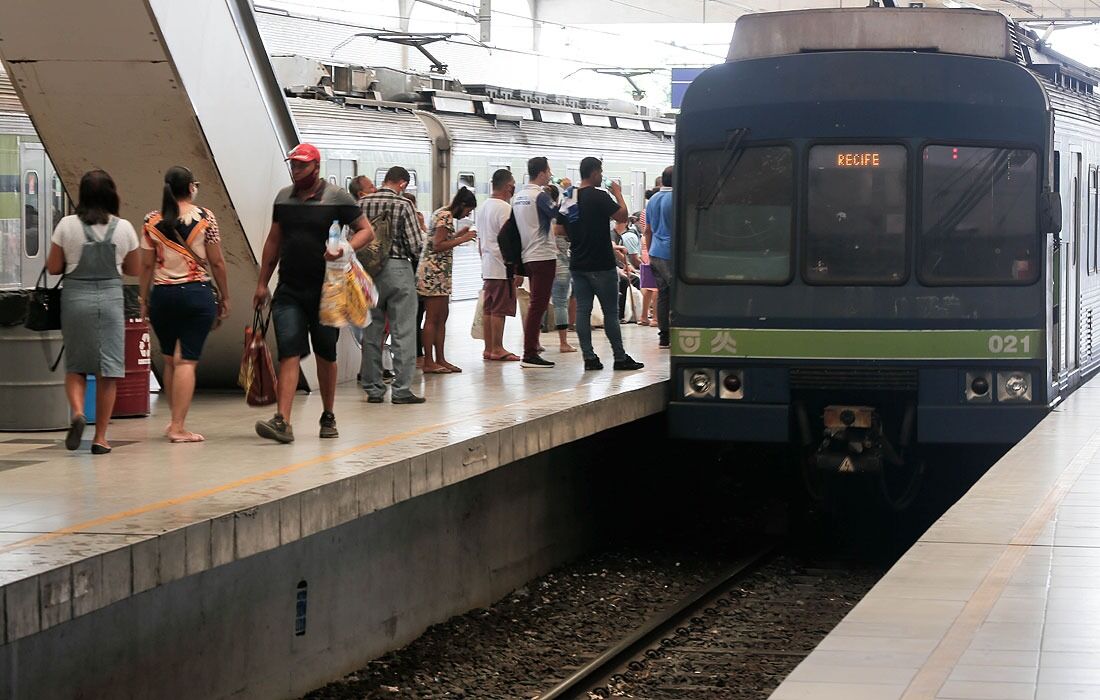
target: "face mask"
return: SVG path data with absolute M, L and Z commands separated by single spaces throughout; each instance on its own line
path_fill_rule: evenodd
M 294 188 L 298 191 L 309 190 L 316 186 L 318 180 L 319 170 L 315 168 L 307 174 L 305 173 L 294 179 Z

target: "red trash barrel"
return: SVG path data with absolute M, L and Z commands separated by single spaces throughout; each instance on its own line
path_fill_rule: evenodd
M 152 342 L 149 325 L 142 319 L 135 318 L 126 320 L 124 345 L 125 357 L 125 378 L 117 383 L 117 395 L 112 417 L 125 417 L 146 416 L 150 415 L 150 379 Z

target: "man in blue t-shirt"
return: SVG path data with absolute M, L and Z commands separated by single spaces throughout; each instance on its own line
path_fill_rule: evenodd
M 675 211 L 673 204 L 673 167 L 669 166 L 663 171 L 660 190 L 651 197 L 646 207 L 646 229 L 645 234 L 648 245 L 651 269 L 658 288 L 657 316 L 659 331 L 659 348 L 669 349 L 670 303 L 670 287 L 672 279 L 672 241 Z

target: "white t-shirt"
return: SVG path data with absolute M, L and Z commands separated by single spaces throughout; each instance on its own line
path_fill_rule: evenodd
M 556 210 L 549 195 L 538 185 L 529 183 L 516 193 L 512 201 L 522 245 L 522 262 L 530 262 L 556 260 L 557 256 L 556 246 L 550 230 L 550 226 Z
M 481 203 L 477 208 L 475 220 L 481 249 L 482 273 L 483 279 L 507 279 L 507 269 L 503 260 L 498 241 L 499 232 L 508 220 L 511 213 L 511 206 L 505 201 L 491 197 Z
M 77 215 L 70 215 L 62 218 L 57 225 L 50 241 L 63 248 L 66 266 L 65 270 L 66 274 L 73 272 L 78 264 L 86 241 L 82 224 Z M 139 247 L 139 239 L 132 225 L 126 219 L 119 219 L 112 240 L 115 246 L 117 266 L 120 274 L 122 261 L 128 253 Z M 90 226 L 97 240 L 102 240 L 108 228 L 108 224 L 97 224 Z

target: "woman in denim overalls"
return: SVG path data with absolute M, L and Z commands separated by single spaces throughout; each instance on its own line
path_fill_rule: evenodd
M 129 222 L 118 218 L 119 200 L 114 182 L 105 171 L 95 170 L 85 174 L 81 181 L 77 214 L 62 218 L 54 232 L 47 267 L 51 274 L 65 274 L 62 292 L 61 315 L 66 357 L 66 390 L 73 418 L 65 443 L 70 451 L 79 448 L 86 421 L 84 415 L 85 375 L 96 375 L 96 427 L 91 449 L 92 454 L 107 454 L 111 449 L 106 437 L 106 430 L 114 407 L 117 379 L 125 377 L 123 291 L 120 270 L 136 275 L 140 266 L 137 235 Z

